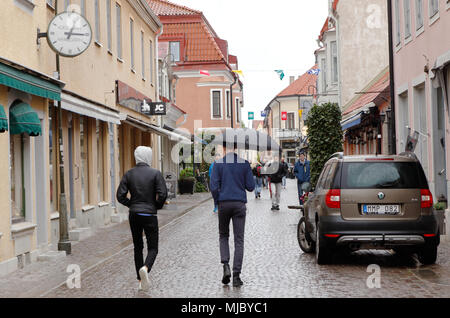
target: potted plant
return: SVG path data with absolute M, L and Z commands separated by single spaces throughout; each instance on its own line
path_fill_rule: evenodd
M 446 203 L 444 202 L 438 202 L 433 206 L 434 212 L 434 213 L 438 221 L 440 235 L 445 235 L 446 233 L 444 224 L 445 216 Z
M 194 177 L 193 169 L 191 168 L 187 168 L 180 171 L 180 177 L 178 182 L 178 186 L 180 194 L 193 194 L 194 192 L 194 188 L 196 181 Z

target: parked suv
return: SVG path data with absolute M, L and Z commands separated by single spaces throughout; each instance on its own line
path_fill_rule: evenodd
M 332 156 L 325 166 L 314 189 L 304 207 L 304 217 L 299 224 L 299 243 L 303 250 L 310 253 L 315 252 L 318 265 L 330 262 L 333 253 L 340 247 L 348 248 L 352 250 L 365 249 L 391 249 L 418 254 L 419 261 L 424 264 L 435 263 L 440 239 L 437 220 L 433 212 L 433 199 L 422 166 L 414 155 L 376 156 L 344 156 L 340 153 Z

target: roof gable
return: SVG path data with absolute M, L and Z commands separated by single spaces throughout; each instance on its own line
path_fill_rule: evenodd
M 168 16 L 191 15 L 195 15 L 202 14 L 202 12 L 180 5 L 171 2 L 166 0 L 147 0 L 153 12 L 159 16 Z
M 317 75 L 313 75 L 311 74 L 305 73 L 280 93 L 276 97 L 283 97 L 299 95 L 311 95 L 315 93 L 315 89 L 311 91 L 311 86 L 316 87 Z M 317 65 L 315 65 L 310 69 L 318 69 Z

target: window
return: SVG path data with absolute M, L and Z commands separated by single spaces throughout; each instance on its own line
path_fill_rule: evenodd
M 97 175 L 98 195 L 98 199 L 97 197 L 98 202 L 103 202 L 105 199 L 104 175 L 104 153 L 105 155 L 104 148 L 104 123 L 96 119 L 96 125 L 97 147 Z
M 226 93 L 226 110 L 227 118 L 230 119 L 231 117 L 231 101 L 230 90 L 227 90 Z
M 11 197 L 12 217 L 13 223 L 20 222 L 25 220 L 25 193 L 24 180 L 25 176 L 24 171 L 24 150 L 25 138 L 26 138 L 24 134 L 20 134 L 18 135 L 10 135 L 10 161 L 11 183 Z
M 64 11 L 67 11 L 70 4 L 70 0 L 64 0 Z
M 55 118 L 56 109 L 53 105 L 50 105 L 49 108 L 49 164 L 50 193 L 50 212 L 56 211 L 56 202 L 55 197 L 57 192 L 55 188 L 55 183 L 54 179 L 55 173 L 55 166 L 56 158 L 55 154 L 53 150 L 53 146 L 55 143 L 55 139 L 56 137 L 54 133 L 55 131 L 55 126 L 56 122 L 52 119 Z
M 87 205 L 89 202 L 89 167 L 88 144 L 88 120 L 85 116 L 80 116 L 80 142 L 81 164 L 81 202 L 83 206 Z
M 94 4 L 95 8 L 95 41 L 98 43 L 100 43 L 100 15 L 99 0 L 95 0 Z
M 108 50 L 111 51 L 112 51 L 112 38 L 111 13 L 111 0 L 106 0 L 107 25 L 107 40 Z
M 117 54 L 119 59 L 122 59 L 122 35 L 121 16 L 121 7 L 117 2 L 116 4 L 116 15 L 117 39 Z
M 169 43 L 170 49 L 170 53 L 172 56 L 173 62 L 179 62 L 180 60 L 180 42 L 171 42 Z
M 322 58 L 322 70 L 321 74 L 322 80 L 322 92 L 326 92 L 327 90 L 327 79 L 326 60 L 325 58 Z
M 399 152 L 401 152 L 405 151 L 405 149 L 407 138 L 408 131 L 407 126 L 409 126 L 409 107 L 408 94 L 406 93 L 404 94 L 399 96 L 399 121 L 398 134 L 400 141 L 400 148 Z
M 81 14 L 82 15 L 85 17 L 86 17 L 86 0 L 81 0 L 80 4 Z
M 46 0 L 47 4 L 53 8 L 54 8 L 54 0 L 47 0 L 47 2 Z
M 130 21 L 130 46 L 131 52 L 130 50 L 131 58 L 130 56 L 131 62 L 131 69 L 133 70 L 135 69 L 134 56 L 134 22 L 131 18 Z
M 439 0 L 429 0 L 429 4 L 430 18 L 435 16 L 439 11 Z
M 336 41 L 333 41 L 329 44 L 331 44 L 331 52 L 332 70 L 332 82 L 335 83 L 338 81 L 338 70 L 337 51 L 337 46 Z
M 240 110 L 240 102 L 239 98 L 237 98 L 235 99 L 236 111 L 236 122 L 239 123 L 240 123 L 241 119 L 240 112 L 241 108 Z
M 418 30 L 423 27 L 424 23 L 423 16 L 423 0 L 416 0 L 416 30 Z
M 221 110 L 221 91 L 212 91 L 212 112 L 213 118 L 220 118 L 222 117 Z
M 296 129 L 295 128 L 295 114 L 293 113 L 288 113 L 287 115 L 286 128 L 290 130 Z
M 145 56 L 144 39 L 144 32 L 141 31 L 141 55 L 142 73 L 142 78 L 145 79 Z
M 150 83 L 154 84 L 153 83 L 153 81 L 154 73 L 153 75 L 154 69 L 153 71 L 154 65 L 154 59 L 153 44 L 151 40 L 150 42 L 150 51 L 149 49 L 150 55 Z
M 411 15 L 410 0 L 404 0 L 404 10 L 405 28 L 405 35 L 404 33 L 405 39 L 410 37 L 411 35 Z
M 400 0 L 395 0 L 395 11 L 396 17 L 395 15 L 396 23 L 396 45 L 399 45 L 401 42 L 400 22 L 400 13 L 399 4 Z

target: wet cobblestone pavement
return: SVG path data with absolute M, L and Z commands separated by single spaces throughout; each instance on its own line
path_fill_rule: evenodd
M 249 194 L 249 199 L 246 229 L 244 263 L 242 277 L 245 284 L 240 289 L 221 285 L 222 267 L 220 263 L 218 237 L 218 216 L 212 213 L 212 202 L 208 201 L 161 229 L 160 236 L 159 254 L 150 276 L 151 289 L 147 293 L 137 290 L 133 260 L 133 247 L 129 245 L 96 266 L 82 272 L 80 289 L 70 289 L 64 284 L 45 293 L 44 297 L 150 297 L 154 298 L 169 297 L 182 298 L 186 297 L 227 298 L 243 297 L 247 298 L 324 297 L 361 297 L 365 298 L 384 297 L 450 297 L 450 243 L 441 242 L 437 264 L 430 266 L 421 266 L 414 257 L 402 257 L 390 251 L 362 251 L 351 254 L 337 255 L 332 265 L 320 266 L 315 263 L 314 255 L 304 254 L 299 248 L 296 237 L 296 227 L 301 212 L 287 209 L 288 205 L 296 204 L 296 182 L 288 179 L 288 190 L 283 190 L 281 211 L 272 213 L 268 190 L 264 190 L 260 200 L 255 200 L 253 194 Z M 381 268 L 381 288 L 368 289 L 366 282 L 371 273 L 366 272 L 369 264 L 378 264 Z

